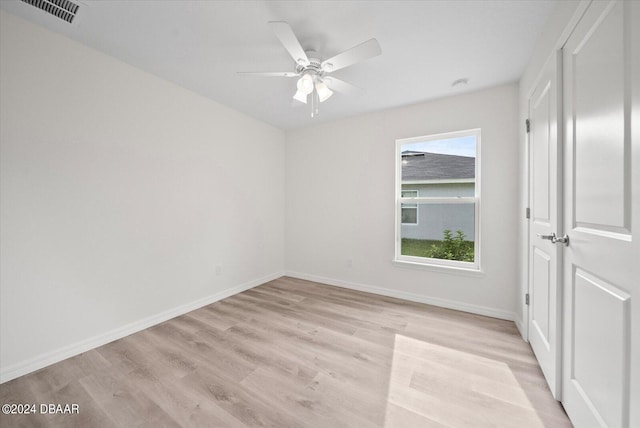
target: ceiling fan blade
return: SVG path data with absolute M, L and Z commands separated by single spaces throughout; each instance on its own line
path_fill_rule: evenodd
M 332 90 L 342 93 L 348 94 L 352 94 L 361 91 L 362 89 L 332 76 L 325 76 L 323 79 L 324 83 Z
M 322 62 L 322 69 L 326 72 L 332 72 L 349 66 L 381 54 L 381 49 L 378 42 L 375 38 L 367 41 L 332 57 Z
M 297 64 L 305 66 L 309 65 L 309 60 L 300 43 L 294 33 L 291 27 L 287 22 L 277 21 L 271 21 L 269 24 L 277 37 L 292 57 Z
M 298 76 L 298 73 L 292 72 L 237 72 L 238 75 L 256 76 L 275 77 L 294 77 Z

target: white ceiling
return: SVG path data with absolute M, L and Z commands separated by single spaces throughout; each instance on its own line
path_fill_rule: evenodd
M 532 52 L 534 44 L 557 0 L 361 1 L 82 1 L 76 20 L 72 25 L 18 0 L 2 0 L 0 4 L 3 9 L 37 23 L 130 64 L 282 129 L 291 129 L 377 110 L 411 104 L 518 80 Z M 236 71 L 293 71 L 294 63 L 266 23 L 276 20 L 289 22 L 304 48 L 316 50 L 327 58 L 371 38 L 377 38 L 383 55 L 335 72 L 334 76 L 365 89 L 356 95 L 336 94 L 320 106 L 320 115 L 312 119 L 306 106 L 292 107 L 292 97 L 295 91 L 296 79 L 237 76 Z M 469 85 L 452 87 L 452 81 L 468 77 Z

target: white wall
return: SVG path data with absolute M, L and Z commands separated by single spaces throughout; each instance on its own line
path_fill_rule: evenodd
M 4 380 L 167 317 L 279 275 L 285 266 L 291 275 L 504 317 L 514 317 L 526 337 L 524 294 L 526 290 L 526 224 L 521 213 L 527 204 L 525 135 L 521 125 L 526 115 L 526 102 L 541 66 L 557 44 L 580 2 L 563 0 L 552 14 L 518 87 L 511 85 L 287 132 L 286 137 L 286 165 L 283 132 L 13 16 L 0 11 L 0 236 L 0 377 Z M 482 127 L 482 258 L 484 275 L 472 276 L 398 267 L 392 264 L 394 245 L 394 139 Z M 287 198 L 285 223 L 285 168 Z
M 517 272 L 516 242 L 518 207 L 518 85 L 510 84 L 495 88 L 425 103 L 356 117 L 288 132 L 286 155 L 286 270 L 290 275 L 464 309 L 506 318 L 513 318 L 518 277 Z M 482 277 L 394 266 L 394 185 L 395 139 L 405 138 L 473 128 L 482 128 L 481 159 L 481 191 Z
M 520 140 L 518 162 L 520 167 L 519 184 L 520 193 L 519 212 L 523 212 L 528 205 L 528 174 L 527 137 L 523 123 L 528 116 L 528 99 L 533 91 L 542 68 L 551 55 L 560 48 L 562 43 L 569 35 L 568 31 L 573 27 L 577 18 L 576 11 L 585 5 L 577 0 L 565 0 L 557 3 L 537 42 L 532 56 L 519 83 L 519 136 Z M 524 338 L 528 338 L 527 327 L 527 319 L 528 315 L 524 297 L 528 289 L 528 222 L 521 214 L 518 218 L 518 271 L 520 272 L 518 280 L 518 292 L 516 296 L 516 324 Z
M 0 86 L 1 196 L 0 369 L 3 381 L 178 313 L 281 274 L 284 267 L 284 180 L 285 140 L 283 132 L 9 14 L 0 11 Z M 220 275 L 216 275 L 215 265 L 221 266 Z

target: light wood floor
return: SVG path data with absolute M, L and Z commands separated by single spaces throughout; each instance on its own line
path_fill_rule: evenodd
M 286 427 L 571 427 L 560 405 L 552 398 L 532 353 L 510 322 L 284 277 L 1 385 L 0 403 L 77 403 L 81 412 L 76 415 L 1 415 L 1 427 L 25 426 L 80 427 L 214 427 L 257 426 Z

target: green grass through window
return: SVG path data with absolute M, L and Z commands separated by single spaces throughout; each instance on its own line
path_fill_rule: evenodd
M 401 254 L 410 256 L 474 262 L 474 242 L 470 241 L 464 240 L 465 237 L 463 233 L 459 231 L 454 235 L 447 229 L 444 233 L 444 239 L 440 241 L 438 240 L 426 240 L 402 238 L 401 249 Z

